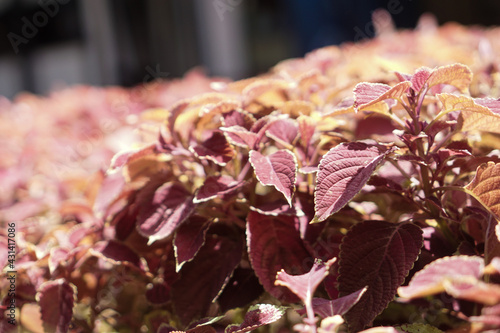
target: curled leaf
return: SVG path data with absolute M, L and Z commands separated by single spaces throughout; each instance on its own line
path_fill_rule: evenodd
M 256 151 L 250 151 L 250 161 L 255 171 L 256 176 L 260 183 L 266 186 L 273 186 L 284 195 L 290 206 L 292 197 L 295 190 L 295 185 L 297 174 L 297 163 L 295 155 L 288 150 L 280 150 L 270 155 L 265 156 Z
M 469 184 L 465 186 L 466 191 L 473 196 L 489 211 L 496 216 L 497 220 L 500 220 L 500 163 L 496 164 L 493 162 L 489 162 L 486 164 L 482 164 L 477 168 L 475 177 Z

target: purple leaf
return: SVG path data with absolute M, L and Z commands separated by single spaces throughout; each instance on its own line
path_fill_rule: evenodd
M 235 125 L 227 127 L 221 127 L 220 129 L 224 134 L 228 142 L 232 144 L 240 147 L 253 149 L 256 145 L 259 140 L 258 134 L 250 131 L 243 127 L 238 125 Z
M 318 222 L 323 221 L 331 215 L 337 212 L 344 206 L 358 193 L 368 180 L 377 166 L 381 163 L 383 159 L 391 150 L 383 146 L 361 142 L 342 143 L 324 155 L 320 162 L 317 178 L 317 186 L 315 192 L 315 208 L 316 214 L 313 221 Z
M 285 272 L 283 269 L 277 274 L 275 284 L 287 287 L 305 303 L 309 303 L 310 302 L 315 291 L 318 286 L 328 274 L 328 269 L 334 262 L 336 258 L 325 263 L 318 259 L 316 259 L 311 270 L 307 273 L 300 275 L 291 275 Z
M 227 141 L 224 135 L 219 131 L 214 131 L 211 137 L 206 140 L 201 144 L 189 148 L 198 158 L 210 160 L 218 165 L 223 166 L 233 158 L 234 152 L 230 145 Z
M 212 303 L 218 296 L 230 279 L 231 275 L 236 267 L 240 262 L 243 250 L 242 243 L 239 239 L 235 240 L 229 238 L 221 235 L 211 234 L 207 234 L 205 243 L 193 260 L 185 264 L 180 272 L 180 278 L 172 285 L 172 298 L 175 310 L 181 321 L 185 325 L 196 319 L 206 316 Z M 229 231 L 224 230 L 226 235 Z
M 207 178 L 202 186 L 197 191 L 194 199 L 194 203 L 198 203 L 207 201 L 212 199 L 218 196 L 221 196 L 230 193 L 244 185 L 246 183 L 236 181 L 235 179 L 229 176 L 225 175 L 221 175 L 219 176 L 211 176 Z
M 313 308 L 315 313 L 324 318 L 339 315 L 343 316 L 346 313 L 359 301 L 365 292 L 366 292 L 367 288 L 360 289 L 356 292 L 350 294 L 336 299 L 334 300 L 330 300 L 318 298 L 314 298 L 312 301 Z
M 275 285 L 276 273 L 282 269 L 293 274 L 302 274 L 307 272 L 312 267 L 311 256 L 300 237 L 299 233 L 295 228 L 296 219 L 292 216 L 281 215 L 276 217 L 263 215 L 252 211 L 248 214 L 247 221 L 247 238 L 248 250 L 251 264 L 260 282 L 269 293 L 278 299 L 290 302 L 294 302 L 299 299 L 285 287 Z
M 207 231 L 210 226 L 212 221 L 200 216 L 191 216 L 179 227 L 175 235 L 174 242 L 174 247 L 176 259 L 176 271 L 178 272 L 185 263 L 192 260 L 203 245 L 204 244 Z
M 163 281 L 154 282 L 149 284 L 146 291 L 145 295 L 147 299 L 151 304 L 158 305 L 164 304 L 169 301 L 170 297 L 170 288 L 167 283 Z
M 298 127 L 296 123 L 293 119 L 281 119 L 272 123 L 269 127 L 265 133 L 270 138 L 276 141 L 285 146 L 289 146 L 293 144 L 294 141 L 298 134 Z
M 256 176 L 260 183 L 266 186 L 274 186 L 279 192 L 283 193 L 289 204 L 291 207 L 291 199 L 295 189 L 295 185 L 297 174 L 297 163 L 295 155 L 288 150 L 280 150 L 270 155 L 265 156 L 256 151 L 250 151 L 250 161 L 255 171 Z
M 242 333 L 251 331 L 257 329 L 257 328 L 274 322 L 280 319 L 284 315 L 285 311 L 285 307 L 280 307 L 270 304 L 256 304 L 258 305 L 251 306 L 245 316 L 243 322 L 239 325 L 230 325 L 225 329 L 225 333 Z
M 456 256 L 454 257 L 447 257 L 436 260 L 427 265 L 413 276 L 408 286 L 400 287 L 397 292 L 401 297 L 408 298 L 416 298 L 440 293 L 445 291 L 444 283 L 449 280 L 458 279 L 465 277 L 471 277 L 477 280 L 482 274 L 484 266 L 483 258 L 470 256 Z
M 414 91 L 418 93 L 422 88 L 425 84 L 432 73 L 432 69 L 425 67 L 421 67 L 423 68 L 418 69 L 415 73 L 411 78 L 412 87 Z
M 223 114 L 223 120 L 222 120 L 224 127 L 236 126 L 240 126 L 248 130 L 249 130 L 256 121 L 253 115 L 243 110 L 233 110 Z
M 193 199 L 181 184 L 174 183 L 166 183 L 156 189 L 153 195 L 146 198 L 142 198 L 138 218 L 138 223 L 137 227 L 140 234 L 149 238 L 148 244 L 151 244 L 157 240 L 165 238 L 172 234 L 179 225 L 191 214 L 194 209 Z
M 368 289 L 359 301 L 345 316 L 346 320 L 353 331 L 358 331 L 369 325 L 378 314 L 383 310 L 394 297 L 398 287 L 402 284 L 417 258 L 423 244 L 422 229 L 410 223 L 402 223 L 398 224 L 382 221 L 366 221 L 352 227 L 342 241 L 340 254 L 338 283 L 340 296 L 344 296 L 360 290 L 367 285 Z
M 92 249 L 92 253 L 97 255 L 102 258 L 115 264 L 120 263 L 127 262 L 139 268 L 143 268 L 140 258 L 135 252 L 126 245 L 113 240 L 103 241 L 96 243 Z
M 41 309 L 41 316 L 43 323 L 44 330 L 47 332 L 54 332 L 59 333 L 68 332 L 73 314 L 73 309 L 76 299 L 76 287 L 62 279 L 58 279 L 58 280 L 45 282 L 40 287 L 37 293 L 36 297 Z
M 259 281 L 254 272 L 251 268 L 243 268 L 239 267 L 235 269 L 229 282 L 218 299 L 219 304 L 222 312 L 225 312 L 231 309 L 243 307 L 259 298 L 264 291 Z

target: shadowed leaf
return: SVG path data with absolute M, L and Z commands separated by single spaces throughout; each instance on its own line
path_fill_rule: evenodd
M 291 302 L 295 302 L 299 299 L 285 287 L 275 285 L 276 275 L 281 269 L 293 274 L 302 274 L 308 271 L 312 265 L 311 256 L 300 237 L 299 233 L 295 228 L 296 219 L 292 216 L 272 216 L 262 215 L 256 212 L 252 211 L 248 214 L 247 221 L 247 238 L 248 250 L 251 264 L 260 282 L 269 293 L 278 299 Z
M 229 280 L 233 271 L 241 260 L 242 252 L 242 242 L 220 235 L 207 234 L 205 243 L 193 260 L 185 263 L 180 272 L 180 278 L 172 287 L 172 299 L 177 314 L 185 326 L 193 320 L 206 316 L 211 304 L 218 296 Z
M 211 220 L 205 218 L 200 216 L 191 216 L 178 228 L 174 238 L 174 247 L 176 259 L 176 271 L 178 272 L 185 263 L 192 260 L 203 245 L 204 244 L 207 231 L 211 224 Z
M 234 152 L 230 145 L 227 141 L 225 137 L 222 133 L 218 131 L 213 131 L 212 136 L 200 144 L 189 148 L 198 158 L 210 160 L 218 165 L 223 166 L 233 158 Z
M 211 176 L 206 179 L 204 183 L 197 191 L 194 199 L 194 203 L 198 203 L 207 201 L 212 199 L 218 196 L 221 196 L 230 193 L 244 185 L 244 182 L 238 182 L 233 178 L 224 174 L 219 176 Z
M 137 227 L 140 234 L 149 238 L 148 244 L 152 244 L 154 241 L 165 238 L 172 234 L 175 230 L 192 212 L 194 208 L 193 199 L 187 191 L 180 184 L 174 183 L 166 183 L 155 190 L 154 194 L 147 196 L 139 200 L 141 205 L 139 210 Z
M 423 243 L 422 229 L 412 224 L 406 223 L 395 224 L 383 221 L 366 221 L 352 227 L 342 241 L 339 266 L 339 290 L 341 297 L 358 291 L 367 285 L 368 289 L 356 305 L 346 313 L 345 317 L 347 322 L 353 331 L 358 331 L 370 324 L 373 320 L 388 304 L 394 297 L 398 287 L 402 284 L 417 258 Z

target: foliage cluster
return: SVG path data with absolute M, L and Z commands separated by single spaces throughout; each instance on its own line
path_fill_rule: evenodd
M 452 24 L 439 28 L 425 16 L 415 31 L 384 31 L 374 40 L 316 50 L 302 59 L 285 60 L 265 74 L 240 81 L 210 80 L 194 73 L 177 82 L 146 85 L 132 89 L 78 87 L 44 98 L 26 95 L 13 102 L 3 101 L 0 115 L 2 159 L 0 169 L 3 190 L 0 196 L 1 243 L 0 265 L 9 265 L 6 223 L 16 221 L 17 318 L 23 329 L 39 332 L 170 332 L 175 331 L 240 333 L 256 329 L 307 332 L 483 332 L 500 330 L 500 120 L 499 29 L 466 28 Z M 80 147 L 69 171 L 56 167 L 69 160 L 64 147 Z M 8 294 L 2 293 L 3 304 L 9 304 Z M 127 111 L 117 113 L 116 102 Z M 111 161 L 103 171 L 103 161 Z M 10 329 L 2 320 L 2 329 Z

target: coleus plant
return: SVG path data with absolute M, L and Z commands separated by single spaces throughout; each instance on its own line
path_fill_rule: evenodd
M 472 97 L 468 90 L 474 83 L 473 71 L 461 64 L 418 68 L 412 73 L 394 72 L 391 79 L 380 82 L 357 82 L 337 96 L 330 91 L 319 66 L 327 66 L 319 55 L 318 70 L 295 75 L 267 76 L 212 86 L 216 91 L 181 100 L 167 109 L 154 109 L 143 113 L 154 139 L 140 148 L 115 154 L 109 170 L 90 182 L 85 203 L 65 207 L 67 216 L 73 215 L 76 223 L 67 223 L 33 246 L 30 239 L 19 238 L 17 303 L 21 318 L 36 318 L 21 322 L 25 329 L 62 332 L 72 331 L 228 332 L 247 332 L 266 325 L 303 332 L 434 332 L 464 330 L 475 332 L 500 330 L 500 260 L 500 159 L 497 151 L 500 128 L 500 101 L 483 96 Z

